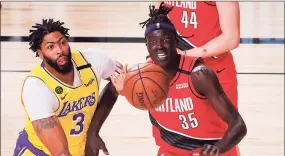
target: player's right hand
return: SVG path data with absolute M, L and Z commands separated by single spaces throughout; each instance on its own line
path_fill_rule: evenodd
M 85 149 L 85 156 L 99 156 L 99 151 L 102 150 L 105 155 L 109 155 L 108 148 L 107 150 L 106 146 L 104 142 L 99 135 L 95 135 L 87 137 L 87 139 Z
M 115 88 L 116 88 L 117 92 L 121 94 L 121 92 L 124 88 L 124 82 L 127 72 L 127 64 L 123 66 L 123 69 L 122 69 L 118 67 L 116 67 L 116 71 L 118 74 L 118 75 L 115 73 L 110 76 L 111 81 Z
M 218 156 L 220 153 L 219 154 L 220 150 L 217 146 L 213 145 L 205 144 L 202 148 L 201 152 L 200 152 L 199 156 Z

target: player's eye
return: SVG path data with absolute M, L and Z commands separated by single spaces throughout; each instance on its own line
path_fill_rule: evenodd
M 54 45 L 50 45 L 46 48 L 50 50 L 54 48 Z
M 64 40 L 60 43 L 63 45 L 65 45 L 67 41 L 65 40 Z
M 156 41 L 155 40 L 151 40 L 150 43 L 151 44 L 156 44 Z
M 168 38 L 166 38 L 162 41 L 167 42 L 169 42 L 170 39 Z

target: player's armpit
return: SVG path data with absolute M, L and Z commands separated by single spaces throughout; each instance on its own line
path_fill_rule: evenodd
M 32 122 L 34 129 L 39 138 L 42 142 L 47 148 L 52 155 L 53 156 L 71 156 L 68 147 L 68 143 L 65 134 L 61 125 L 59 121 L 56 116 L 52 116 L 50 117 L 36 120 Z
M 209 68 L 205 66 L 200 64 L 194 68 L 191 74 L 192 83 L 194 87 L 197 92 L 206 96 L 209 103 L 219 116 L 228 124 L 228 128 L 223 138 L 219 142 L 215 145 L 220 148 L 220 152 L 223 153 L 230 149 L 240 142 L 247 132 L 247 129 L 243 119 L 224 92 L 215 73 Z

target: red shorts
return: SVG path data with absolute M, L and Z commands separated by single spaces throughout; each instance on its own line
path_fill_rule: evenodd
M 152 126 L 153 132 L 154 135 L 155 133 L 157 137 L 156 137 L 154 136 L 156 144 L 161 147 L 159 149 L 157 156 L 195 156 L 195 153 L 199 153 L 201 150 L 202 149 L 198 148 L 194 150 L 191 151 L 178 148 L 175 147 L 170 145 L 164 141 L 160 136 L 159 138 L 160 134 L 159 130 L 154 126 Z M 240 152 L 238 146 L 239 145 L 237 145 L 225 153 L 218 155 L 221 156 L 240 156 Z M 197 156 L 199 156 L 198 154 Z
M 196 149 L 192 151 L 184 150 L 180 149 L 178 150 L 172 149 L 174 148 L 169 149 L 169 148 L 160 147 L 158 152 L 157 156 L 199 156 L 199 151 L 200 153 L 201 149 Z M 238 147 L 235 147 L 225 153 L 221 154 L 218 155 L 220 156 L 240 156 L 239 150 Z

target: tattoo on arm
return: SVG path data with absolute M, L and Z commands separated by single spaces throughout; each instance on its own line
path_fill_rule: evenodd
M 37 121 L 37 125 L 36 129 L 39 134 L 43 129 L 49 129 L 54 128 L 57 124 L 55 120 L 51 117 L 48 118 L 42 119 L 41 119 Z
M 57 156 L 71 156 L 68 152 L 64 151 L 59 153 L 58 152 Z

